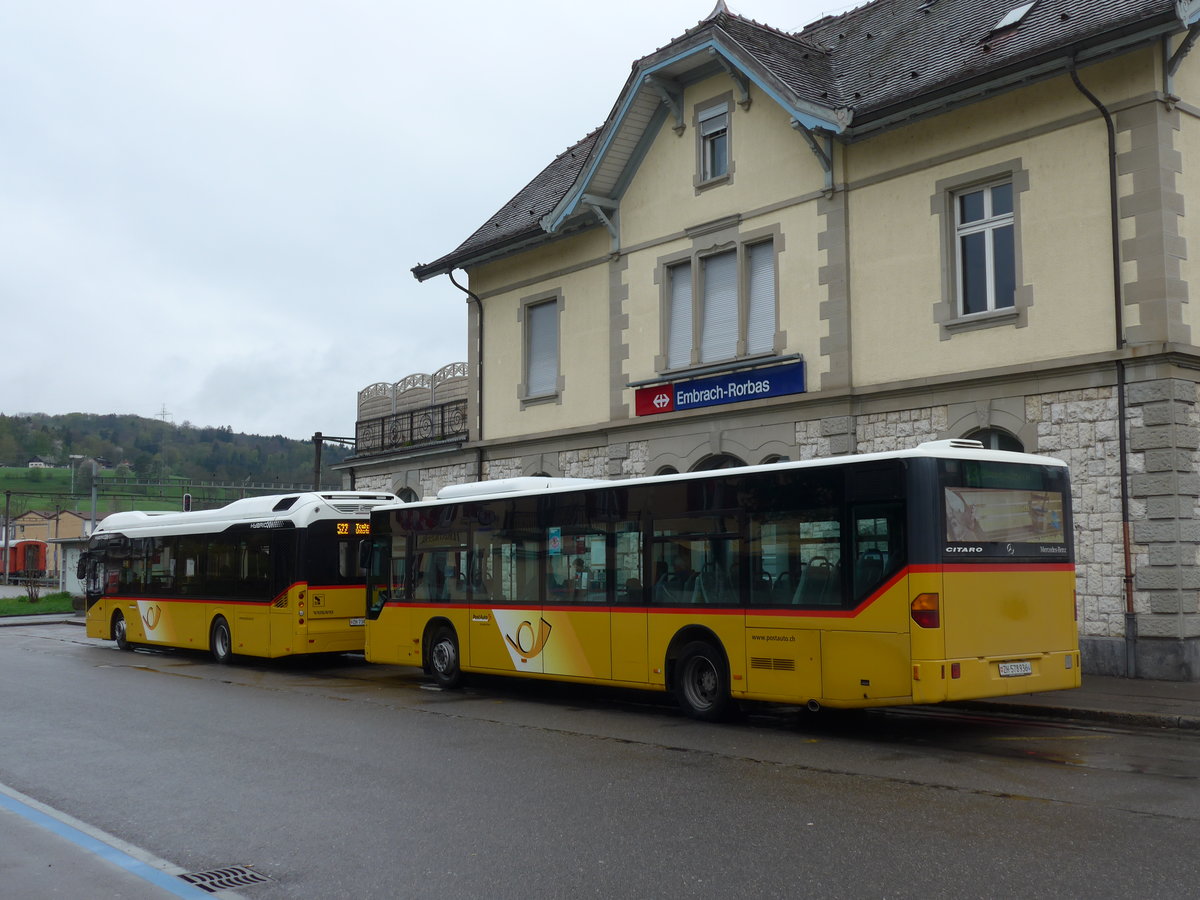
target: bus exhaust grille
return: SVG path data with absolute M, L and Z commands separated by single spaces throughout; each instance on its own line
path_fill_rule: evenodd
M 247 866 L 232 866 L 206 872 L 180 875 L 181 879 L 208 893 L 215 893 L 219 891 L 269 882 L 269 877 L 254 870 Z
M 371 511 L 372 507 L 364 504 L 331 503 L 331 506 L 338 512 L 349 515 L 356 514 L 367 514 Z
M 789 659 L 755 657 L 751 657 L 751 668 L 772 670 L 789 671 L 795 671 L 796 665 L 795 660 Z

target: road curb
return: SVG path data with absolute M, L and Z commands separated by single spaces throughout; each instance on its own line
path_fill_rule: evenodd
M 1020 716 L 1083 720 L 1143 728 L 1190 730 L 1200 730 L 1200 716 L 1168 713 L 1124 711 L 1110 709 L 987 701 L 966 701 L 953 704 L 959 707 L 994 713 L 1007 712 Z

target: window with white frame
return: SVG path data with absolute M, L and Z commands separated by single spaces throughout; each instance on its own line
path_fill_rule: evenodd
M 1016 270 L 1014 227 L 1013 186 L 1011 180 L 957 192 L 954 198 L 955 216 L 957 290 L 959 315 L 965 315 L 1012 308 L 1015 302 Z
M 773 240 L 765 240 L 667 266 L 665 363 L 670 370 L 773 352 L 777 325 L 776 300 L 776 260 Z
M 702 110 L 697 114 L 700 145 L 700 182 L 710 181 L 729 175 L 729 120 L 728 105 L 723 103 Z
M 554 395 L 558 391 L 559 367 L 558 300 L 556 298 L 528 304 L 524 307 L 525 355 L 525 374 L 524 397 L 531 398 Z

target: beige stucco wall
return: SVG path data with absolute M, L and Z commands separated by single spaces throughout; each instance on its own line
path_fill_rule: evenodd
M 608 234 L 600 228 L 470 271 L 472 289 L 483 298 L 485 321 L 484 397 L 486 438 L 493 439 L 599 423 L 608 419 L 609 331 Z M 559 356 L 563 390 L 556 399 L 523 404 L 517 388 L 524 380 L 524 332 L 520 314 L 524 299 L 555 294 L 561 295 L 562 305 L 559 320 Z
M 1184 322 L 1192 329 L 1192 344 L 1200 344 L 1200 287 L 1192 278 L 1196 269 L 1191 257 L 1200 251 L 1200 184 L 1200 52 L 1193 50 L 1183 61 L 1174 78 L 1174 90 L 1183 101 L 1177 108 L 1180 115 L 1180 129 L 1174 136 L 1175 149 L 1180 153 L 1181 171 L 1176 177 L 1175 188 L 1183 197 L 1183 215 L 1176 220 L 1180 235 L 1184 240 L 1184 256 L 1180 262 L 1180 276 L 1189 287 L 1190 302 L 1184 304 L 1182 310 Z
M 1111 304 L 1096 299 L 1112 296 L 1107 159 L 1103 121 L 1067 81 L 1059 79 L 948 114 L 879 139 L 851 146 L 846 156 L 851 179 L 850 237 L 853 380 L 860 387 L 916 378 L 971 372 L 985 366 L 1017 365 L 1106 350 L 1114 340 Z M 1013 161 L 1028 175 L 1028 190 L 1019 193 L 1019 285 L 1032 291 L 1032 302 L 1024 328 L 1009 324 L 947 335 L 934 319 L 935 306 L 943 301 L 943 267 L 953 265 L 953 247 L 943 245 L 943 217 L 931 211 L 940 183 Z M 1005 136 L 1001 126 L 1027 122 L 1029 129 Z
M 621 200 L 621 245 L 631 247 L 734 214 L 758 209 L 819 191 L 824 181 L 820 168 L 801 136 L 789 126 L 789 116 L 767 96 L 752 88 L 750 109 L 735 105 L 738 95 L 729 76 L 707 79 L 687 88 L 684 95 L 686 130 L 679 136 L 673 130 L 674 119 L 669 117 L 658 133 Z M 693 182 L 696 174 L 696 130 L 693 125 L 695 110 L 728 93 L 732 101 L 730 117 L 730 158 L 733 170 L 730 183 L 697 192 Z

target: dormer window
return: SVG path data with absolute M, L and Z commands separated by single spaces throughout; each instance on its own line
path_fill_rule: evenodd
M 730 183 L 734 176 L 735 167 L 732 155 L 733 125 L 732 119 L 733 93 L 728 93 L 698 102 L 693 108 L 692 124 L 695 135 L 696 168 L 693 178 L 693 185 L 698 193 L 713 187 Z
M 698 116 L 701 145 L 701 181 L 709 181 L 728 175 L 728 108 L 724 103 L 701 111 Z

